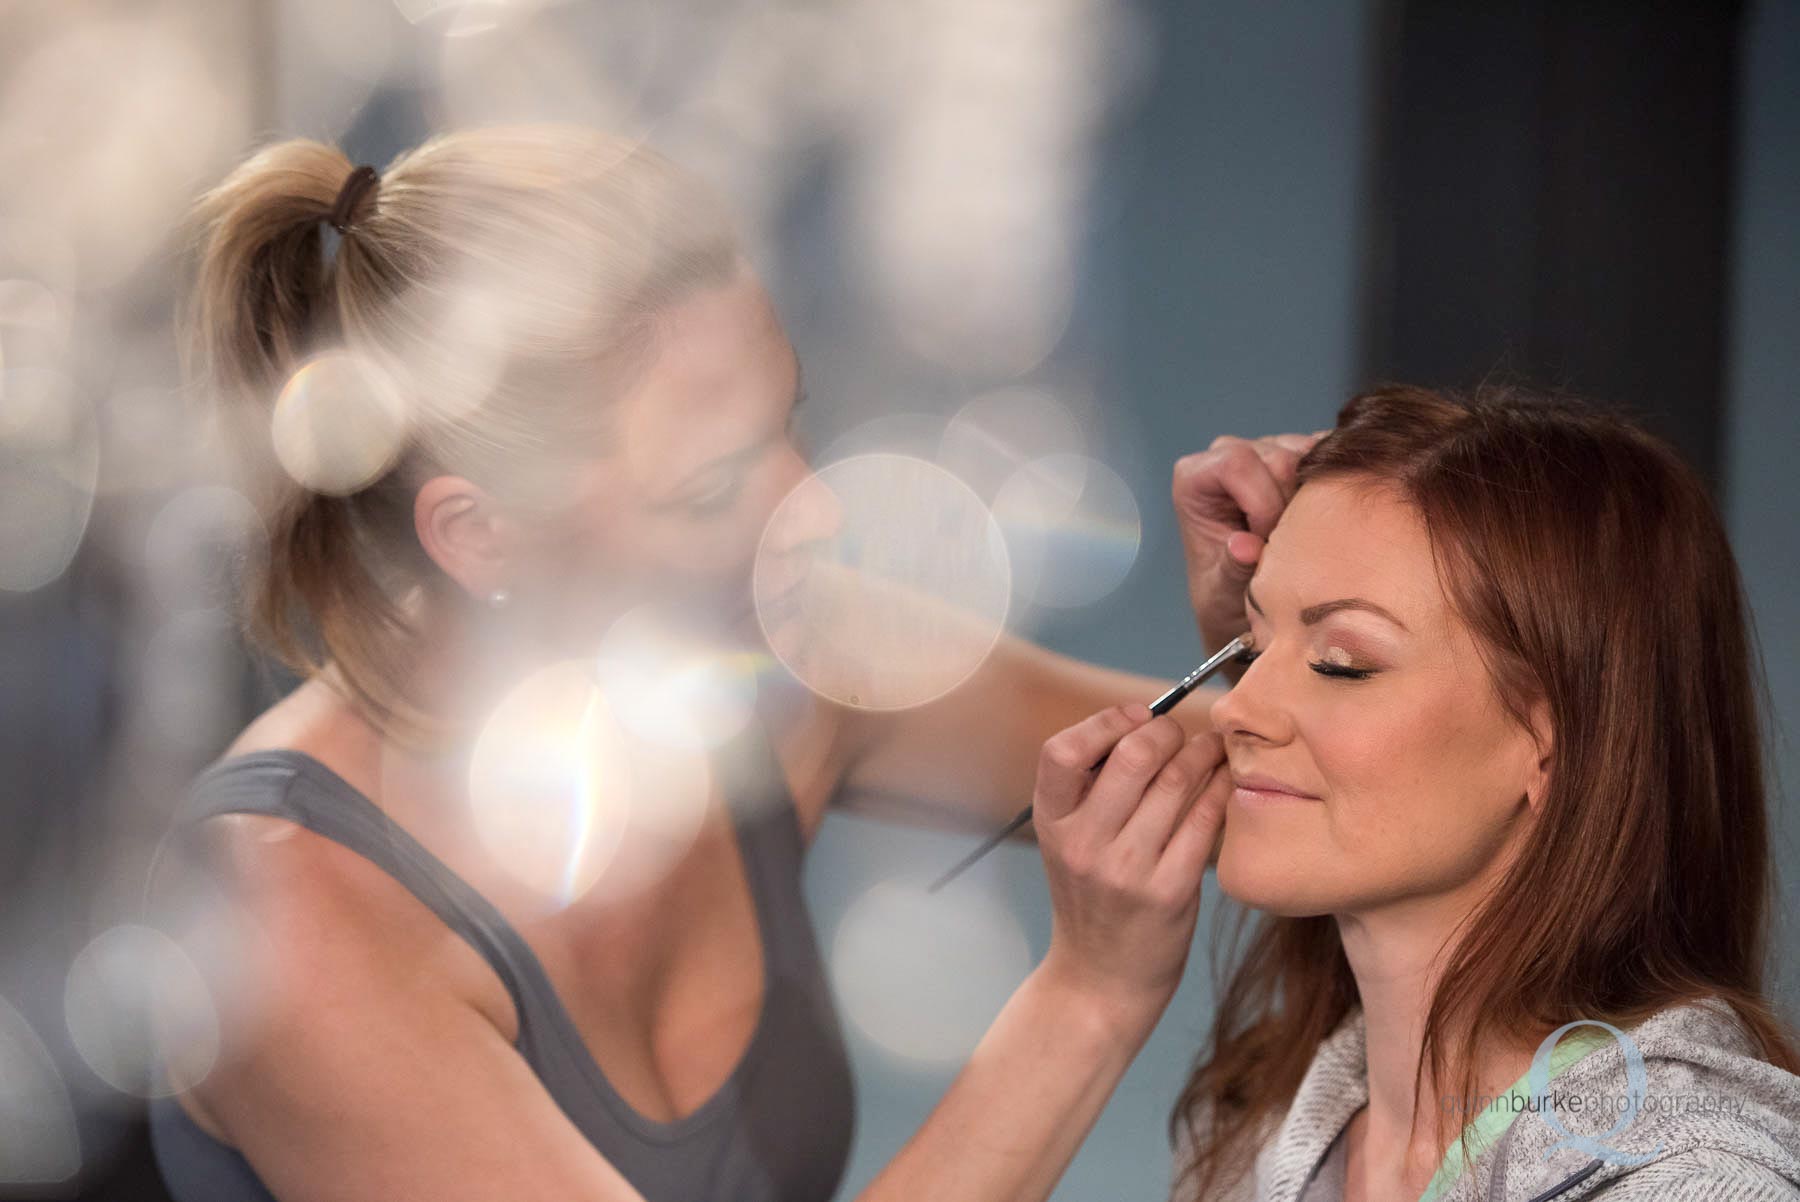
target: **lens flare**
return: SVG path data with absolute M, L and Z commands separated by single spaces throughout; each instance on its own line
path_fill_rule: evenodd
M 898 709 L 927 703 L 955 688 L 980 666 L 1001 635 L 1010 602 L 1011 575 L 1004 535 L 988 510 L 967 486 L 931 462 L 908 456 L 871 453 L 829 465 L 794 488 L 771 517 L 759 547 L 754 574 L 755 607 L 769 646 L 787 669 L 815 693 L 842 704 L 869 709 Z
M 422 283 L 408 290 L 398 307 L 414 315 L 419 336 L 411 354 L 382 363 L 393 379 L 406 381 L 405 393 L 419 407 L 424 424 L 453 423 L 471 415 L 488 400 L 502 376 L 509 357 L 520 352 L 524 334 L 515 327 L 532 319 L 531 298 L 517 295 L 501 277 L 502 273 L 471 266 L 459 270 L 448 282 Z
M 953 894 L 931 894 L 916 886 L 884 881 L 852 902 L 842 917 L 832 943 L 830 971 L 842 1008 L 858 1030 L 894 1059 L 925 1064 L 951 1064 L 966 1058 L 1031 966 L 1030 948 L 1017 919 L 994 899 L 971 887 Z
M 1048 455 L 1085 453 L 1087 448 L 1081 425 L 1068 404 L 1043 392 L 1024 388 L 1010 388 L 972 398 L 945 426 L 936 458 L 940 465 L 965 482 L 990 506 L 1001 489 L 1025 463 Z
M 399 454 L 407 426 L 404 406 L 388 375 L 362 357 L 335 351 L 310 360 L 295 372 L 276 399 L 270 435 L 279 462 L 297 482 L 314 491 L 329 494 L 350 494 L 380 476 Z
M 240 688 L 242 665 L 238 622 L 224 609 L 204 608 L 179 611 L 153 633 L 143 651 L 137 680 L 138 706 L 149 728 L 174 746 L 201 754 L 217 748 L 241 717 Z
M 309 0 L 304 4 L 283 6 L 281 10 L 300 49 L 311 53 L 283 57 L 304 62 L 311 68 L 311 88 L 322 97 L 328 80 L 345 100 L 361 99 L 393 74 L 398 50 L 401 46 L 399 12 L 363 0 Z
M 617 0 L 604 6 L 541 2 L 459 5 L 444 24 L 433 100 L 440 110 L 440 125 L 459 126 L 524 121 L 569 121 L 630 135 L 643 132 L 640 100 L 665 49 L 672 48 L 665 34 L 673 7 L 658 0 Z
M 822 466 L 861 455 L 880 454 L 903 455 L 929 460 L 935 458 L 944 439 L 946 423 L 941 417 L 923 413 L 904 412 L 885 414 L 860 423 L 833 438 L 820 449 L 813 461 Z
M 168 611 L 201 610 L 233 611 L 237 590 L 236 574 L 248 563 L 255 564 L 268 554 L 261 523 L 253 504 L 239 491 L 219 485 L 196 485 L 174 494 L 157 512 L 145 537 L 144 568 L 151 594 Z
M 47 1184 L 68 1180 L 82 1168 L 79 1140 L 69 1093 L 49 1053 L 23 1016 L 6 1001 L 0 998 L 0 1184 Z
M 1071 608 L 1089 605 L 1107 596 L 1123 582 L 1135 561 L 1141 540 L 1141 517 L 1134 496 L 1122 478 L 1103 463 L 1085 456 L 1061 454 L 1034 459 L 1021 466 L 995 495 L 993 513 L 1005 531 L 1021 595 L 1044 607 Z
M 60 578 L 77 551 L 92 512 L 99 471 L 98 437 L 94 415 L 65 374 L 45 368 L 16 368 L 0 373 L 0 531 L 0 590 L 26 593 Z
M 216 1060 L 220 1049 L 219 1015 L 204 979 L 182 948 L 164 933 L 148 926 L 124 924 L 106 931 L 87 945 L 72 963 L 65 987 L 65 1017 L 73 1045 L 96 1074 L 119 1091 L 140 1097 L 157 1097 L 180 1091 L 203 1079 Z
M 210 174 L 224 145 L 239 138 L 247 106 L 220 85 L 233 76 L 229 62 L 182 13 L 127 11 L 174 6 L 127 6 L 104 11 L 88 5 L 46 6 L 49 17 L 20 60 L 10 61 L 0 92 L 0 161 L 8 165 L 0 181 L 0 214 L 29 226 L 54 228 L 73 251 L 81 288 L 96 291 L 125 283 L 167 240 L 197 182 Z
M 596 658 L 597 676 L 606 695 L 623 699 L 617 717 L 636 736 L 651 743 L 692 752 L 717 748 L 741 732 L 753 716 L 760 676 L 769 661 L 766 654 L 705 643 L 674 628 L 646 606 L 626 613 L 608 630 Z
M 849 167 L 858 273 L 895 333 L 919 356 L 957 370 L 1016 377 L 1040 364 L 1061 343 L 1073 312 L 1079 239 L 1086 225 L 1096 137 L 1111 95 L 1119 5 L 1097 0 L 925 0 L 907 6 L 861 5 L 850 10 L 869 55 L 863 117 Z
M 66 341 L 70 316 L 66 306 L 53 291 L 39 281 L 26 278 L 0 279 L 0 337 L 11 331 L 30 332 L 58 347 Z
M 690 849 L 707 814 L 711 788 L 710 764 L 702 753 L 642 740 L 621 718 L 622 698 L 616 706 L 597 680 L 592 662 L 568 661 L 539 670 L 511 691 L 489 720 L 475 746 L 469 777 L 473 825 L 488 854 L 507 874 L 535 896 L 546 913 L 588 897 L 618 897 L 637 892 L 662 877 Z
M 118 388 L 104 402 L 105 420 L 100 429 L 100 461 L 107 466 L 99 478 L 100 496 L 138 498 L 164 495 L 193 484 L 198 477 L 218 477 L 217 454 L 224 448 L 208 441 L 207 424 L 214 416 L 194 413 L 187 393 L 174 386 L 149 385 Z M 156 448 L 156 454 L 146 454 L 146 448 Z

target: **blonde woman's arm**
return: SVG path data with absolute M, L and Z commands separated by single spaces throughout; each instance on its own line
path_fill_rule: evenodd
M 1015 993 L 927 1123 L 863 1194 L 858 1202 L 1035 1202 L 1048 1196 L 1163 1011 L 1181 978 L 1199 906 L 1201 881 L 1219 830 L 1229 779 L 1213 741 L 1188 735 L 1168 716 L 1149 720 L 1145 706 L 1111 708 L 1055 735 L 1042 748 L 1033 800 L 1055 916 L 1051 948 L 1045 960 Z M 1097 775 L 1089 767 L 1110 751 L 1106 764 Z

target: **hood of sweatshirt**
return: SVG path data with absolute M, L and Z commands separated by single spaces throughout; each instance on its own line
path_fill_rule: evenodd
M 1749 1033 L 1722 1000 L 1708 999 L 1666 1008 L 1623 1033 L 1604 1040 L 1552 1079 L 1542 1099 L 1535 1099 L 1467 1169 L 1441 1202 L 1569 1202 L 1606 1189 L 1606 1197 L 1673 1199 L 1800 1199 L 1800 1078 L 1757 1058 Z M 1357 1008 L 1321 1044 L 1288 1111 L 1259 1150 L 1244 1195 L 1265 1202 L 1296 1202 L 1350 1116 L 1368 1102 L 1363 1013 Z

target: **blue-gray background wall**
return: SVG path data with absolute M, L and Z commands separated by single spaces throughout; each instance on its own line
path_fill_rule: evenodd
M 1766 668 L 1773 714 L 1770 759 L 1776 774 L 1776 858 L 1781 890 L 1777 932 L 1778 993 L 1791 1020 L 1800 1017 L 1800 239 L 1800 2 L 1764 0 L 1750 7 L 1743 46 L 1738 185 L 1729 326 L 1724 505 L 1735 552 L 1744 576 Z
M 1105 147 L 1099 222 L 1093 231 L 1084 309 L 1102 329 L 1107 403 L 1121 410 L 1112 461 L 1131 466 L 1145 521 L 1142 556 L 1120 593 L 1081 617 L 1038 632 L 1055 649 L 1138 671 L 1177 675 L 1197 649 L 1181 586 L 1180 555 L 1163 502 L 1171 451 L 1201 448 L 1218 433 L 1253 434 L 1324 427 L 1358 380 L 1364 240 L 1377 6 L 1363 1 L 1325 5 L 1212 0 L 1158 5 L 1150 19 L 1157 50 L 1154 85 Z M 1792 792 L 1800 775 L 1793 730 L 1800 703 L 1800 435 L 1800 3 L 1765 0 L 1746 19 L 1729 354 L 1725 507 L 1763 643 L 1773 701 L 1771 765 L 1788 790 L 1773 794 L 1781 890 L 1776 945 L 1777 993 L 1790 1017 L 1800 1011 L 1800 817 Z M 1054 1196 L 1058 1200 L 1164 1197 L 1169 1166 L 1166 1119 L 1211 1016 L 1209 908 L 1203 912 L 1186 982 Z M 879 879 L 951 863 L 968 842 L 834 817 L 824 825 L 807 880 L 818 924 L 828 942 L 850 899 Z M 868 1181 L 916 1129 L 955 1074 L 900 1063 L 852 1031 L 861 1121 L 844 1197 Z M 1047 906 L 1033 849 L 1008 848 L 995 855 L 989 882 L 1023 911 L 1036 952 L 1048 944 Z

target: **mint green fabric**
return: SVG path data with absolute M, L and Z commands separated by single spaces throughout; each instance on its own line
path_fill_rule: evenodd
M 1466 1143 L 1470 1161 L 1480 1157 L 1525 1110 L 1531 1096 L 1528 1070 L 1506 1093 L 1497 1097 L 1464 1127 L 1463 1138 L 1452 1142 L 1433 1176 L 1420 1196 L 1419 1202 L 1435 1202 L 1451 1190 L 1465 1170 L 1464 1149 Z M 1588 1052 L 1612 1041 L 1611 1034 L 1592 1027 L 1583 1027 L 1569 1033 L 1558 1042 L 1549 1059 L 1549 1078 L 1553 1080 Z

